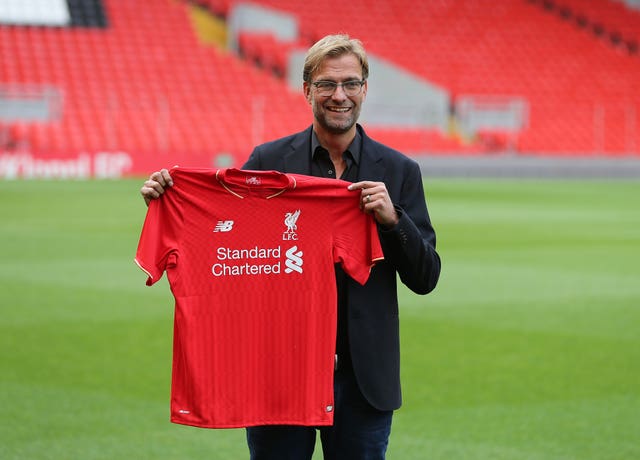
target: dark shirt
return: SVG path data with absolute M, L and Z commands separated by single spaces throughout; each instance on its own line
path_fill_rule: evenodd
M 339 362 L 338 366 L 341 370 L 350 363 L 350 359 L 348 335 L 348 292 L 347 285 L 349 278 L 340 265 L 336 263 L 335 268 L 337 288 L 338 321 L 337 325 L 336 352 Z M 311 175 L 318 177 L 336 178 L 335 168 L 326 149 L 320 145 L 315 132 L 312 132 L 312 147 Z M 359 164 L 363 139 L 357 131 L 355 138 L 343 154 L 343 158 L 346 162 L 346 168 L 340 179 L 350 182 L 358 181 Z

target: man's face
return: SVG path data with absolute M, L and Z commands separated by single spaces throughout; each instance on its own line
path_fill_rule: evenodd
M 354 96 L 346 96 L 343 86 L 338 86 L 330 96 L 320 96 L 318 89 L 310 83 L 304 82 L 304 94 L 311 105 L 317 126 L 331 134 L 344 134 L 353 128 L 359 117 L 362 103 L 365 99 L 367 88 L 366 81 L 360 93 Z M 358 58 L 352 54 L 346 54 L 338 57 L 326 58 L 318 69 L 312 76 L 311 82 L 328 81 L 339 83 L 356 80 L 362 80 L 362 69 Z

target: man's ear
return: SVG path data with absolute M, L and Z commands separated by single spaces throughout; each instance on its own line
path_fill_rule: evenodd
M 305 98 L 310 105 L 311 103 L 311 88 L 307 81 L 303 82 L 303 90 L 305 97 Z

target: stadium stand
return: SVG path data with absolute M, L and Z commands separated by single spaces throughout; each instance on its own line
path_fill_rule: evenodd
M 639 144 L 640 112 L 638 79 L 633 76 L 640 75 L 640 60 L 632 53 L 622 53 L 617 43 L 603 41 L 548 12 L 562 10 L 561 5 L 551 1 L 513 0 L 501 2 L 485 1 L 377 2 L 355 1 L 348 4 L 335 1 L 301 5 L 293 0 L 261 0 L 261 4 L 287 11 L 300 17 L 300 27 L 313 39 L 335 30 L 347 30 L 353 35 L 364 39 L 369 50 L 449 90 L 454 100 L 470 95 L 524 98 L 528 103 L 528 125 L 519 133 L 492 129 L 480 132 L 479 141 L 495 145 L 514 144 L 519 152 L 572 155 L 627 155 L 636 152 Z M 640 27 L 640 15 L 619 3 L 602 0 L 583 2 L 576 0 L 572 5 L 577 15 L 587 18 L 595 24 L 611 24 L 611 29 L 624 30 L 631 44 Z M 326 11 L 341 10 L 341 15 L 327 15 Z
M 191 20 L 193 10 L 205 8 L 224 25 L 240 2 L 235 0 L 178 1 L 174 0 L 68 0 L 69 18 L 50 27 L 40 19 L 34 27 L 23 21 L 0 19 L 0 99 L 0 171 L 33 168 L 34 159 L 59 161 L 100 154 L 120 155 L 123 172 L 139 174 L 172 163 L 206 166 L 240 164 L 255 144 L 298 130 L 310 124 L 310 113 L 299 87 L 290 89 L 286 81 L 290 53 L 304 49 L 323 34 L 345 31 L 363 40 L 370 53 L 444 89 L 451 99 L 451 122 L 445 129 L 374 126 L 369 130 L 377 138 L 408 153 L 475 154 L 504 151 L 541 155 L 639 155 L 640 137 L 640 57 L 637 52 L 640 12 L 613 0 L 567 1 L 508 0 L 503 2 L 460 0 L 413 2 L 408 0 L 299 3 L 294 0 L 262 0 L 252 2 L 291 15 L 297 23 L 297 38 L 285 42 L 261 30 L 244 30 L 238 36 L 238 55 L 221 43 L 217 46 L 204 44 Z M 499 121 L 516 105 L 522 122 L 514 127 Z M 470 122 L 463 115 L 480 115 Z
M 640 31 L 637 27 L 639 12 L 628 8 L 622 3 L 614 1 L 610 2 L 585 2 L 577 0 L 528 0 L 532 3 L 540 5 L 547 12 L 558 15 L 562 19 L 574 23 L 579 27 L 606 41 L 610 41 L 611 46 L 626 47 L 630 53 L 636 53 L 638 40 L 640 39 Z
M 227 163 L 237 162 L 234 156 L 246 156 L 252 144 L 266 140 L 268 135 L 279 135 L 307 125 L 310 119 L 302 96 L 291 91 L 279 80 L 221 49 L 202 46 L 191 28 L 186 4 L 164 0 L 105 2 L 105 12 L 109 22 L 109 28 L 81 27 L 28 27 L 11 25 L 0 27 L 1 59 L 0 85 L 11 89 L 15 99 L 22 88 L 49 85 L 59 88 L 63 96 L 61 116 L 47 121 L 4 120 L 5 127 L 20 125 L 29 153 L 42 157 L 63 158 L 83 152 L 127 152 L 134 159 L 145 158 L 138 170 L 176 161 L 212 166 L 218 156 Z M 278 102 L 267 107 L 266 95 L 276 95 Z M 266 109 L 274 116 L 265 117 Z

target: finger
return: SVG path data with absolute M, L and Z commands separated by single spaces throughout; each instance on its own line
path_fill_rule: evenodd
M 151 200 L 159 198 L 165 191 L 165 188 L 157 181 L 149 179 L 145 182 L 140 190 L 141 194 L 147 203 Z
M 148 180 L 145 184 L 150 182 L 154 182 L 158 184 L 162 187 L 170 186 L 170 182 L 172 183 L 171 177 L 166 169 L 152 173 Z
M 369 214 L 375 213 L 379 205 L 377 198 L 375 194 L 367 193 L 366 191 L 361 195 L 360 206 L 361 210 L 366 213 Z
M 157 198 L 160 196 L 158 192 L 151 188 L 144 186 L 140 189 L 140 194 L 144 199 L 147 204 L 152 200 Z
M 168 170 L 166 169 L 161 169 L 160 173 L 168 186 L 173 186 L 173 181 L 171 176 Z
M 348 186 L 348 190 L 362 190 L 373 187 L 377 184 L 375 182 L 367 181 L 359 181 L 361 182 L 356 182 L 351 184 Z
M 159 181 L 153 180 L 149 180 L 144 183 L 144 187 L 145 189 L 149 189 L 150 193 L 157 193 L 158 195 L 164 193 L 166 184 L 164 185 Z
M 148 181 L 143 184 L 142 190 L 150 194 L 156 195 L 158 194 L 162 194 L 164 191 L 164 187 L 157 182 L 155 181 Z
M 149 204 L 152 200 L 157 198 L 160 196 L 158 192 L 153 188 L 152 187 L 148 187 L 145 182 L 145 185 L 140 189 L 140 193 L 142 196 L 147 206 L 149 206 Z

